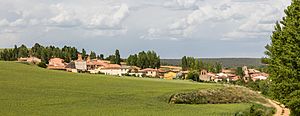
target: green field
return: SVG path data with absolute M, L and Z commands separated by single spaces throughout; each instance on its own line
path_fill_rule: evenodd
M 0 62 L 0 115 L 4 116 L 13 115 L 102 115 L 106 116 L 113 115 L 126 115 L 130 116 L 135 115 L 168 115 L 172 116 L 181 115 L 233 115 L 235 112 L 244 110 L 250 107 L 250 104 L 224 104 L 190 105 L 177 105 L 168 103 L 168 99 L 171 94 L 184 91 L 190 91 L 196 89 L 203 89 L 208 88 L 221 87 L 221 85 L 211 84 L 202 84 L 185 81 L 170 81 L 164 80 L 127 77 L 117 77 L 100 75 L 80 74 L 76 74 L 60 71 L 55 71 L 39 68 L 35 66 L 11 62 Z

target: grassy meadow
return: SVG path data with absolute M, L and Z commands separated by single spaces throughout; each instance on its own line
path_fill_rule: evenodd
M 233 115 L 235 112 L 242 111 L 249 108 L 252 104 L 207 104 L 195 105 L 169 104 L 168 101 L 170 95 L 178 92 L 191 91 L 197 89 L 204 89 L 209 88 L 222 87 L 221 85 L 211 84 L 202 84 L 185 81 L 170 81 L 166 80 L 126 77 L 118 77 L 101 75 L 81 74 L 77 74 L 60 71 L 56 71 L 39 68 L 36 66 L 12 62 L 0 62 L 0 115 L 6 116 L 13 115 L 102 115 L 106 116 L 115 115 L 126 115 L 130 116 L 137 115 L 168 115 L 172 116 L 181 115 Z

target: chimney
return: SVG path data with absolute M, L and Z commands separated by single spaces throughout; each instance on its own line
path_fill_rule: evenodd
M 78 57 L 77 61 L 78 59 L 78 61 L 82 61 L 82 56 L 79 52 Z

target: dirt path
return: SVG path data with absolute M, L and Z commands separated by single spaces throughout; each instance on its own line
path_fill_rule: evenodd
M 274 116 L 289 116 L 290 112 L 291 111 L 287 108 L 284 108 L 284 106 L 281 106 L 280 103 L 277 102 L 272 100 L 268 99 L 268 101 L 275 109 L 276 107 L 276 114 L 275 112 Z

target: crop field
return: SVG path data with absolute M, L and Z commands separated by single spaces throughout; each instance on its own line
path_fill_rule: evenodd
M 101 115 L 105 116 L 116 115 L 138 116 L 145 115 L 157 115 L 161 116 L 168 115 L 172 116 L 181 115 L 202 115 L 232 115 L 238 111 L 242 111 L 249 108 L 251 104 L 205 104 L 197 105 L 169 104 L 168 100 L 171 94 L 199 89 L 222 87 L 222 85 L 212 84 L 203 84 L 186 81 L 182 81 L 176 80 L 172 81 L 157 79 L 126 77 L 118 77 L 101 75 L 81 74 L 68 73 L 68 72 L 43 69 L 36 66 L 23 64 L 14 62 L 0 62 L 0 115 L 4 116 L 15 115 Z

